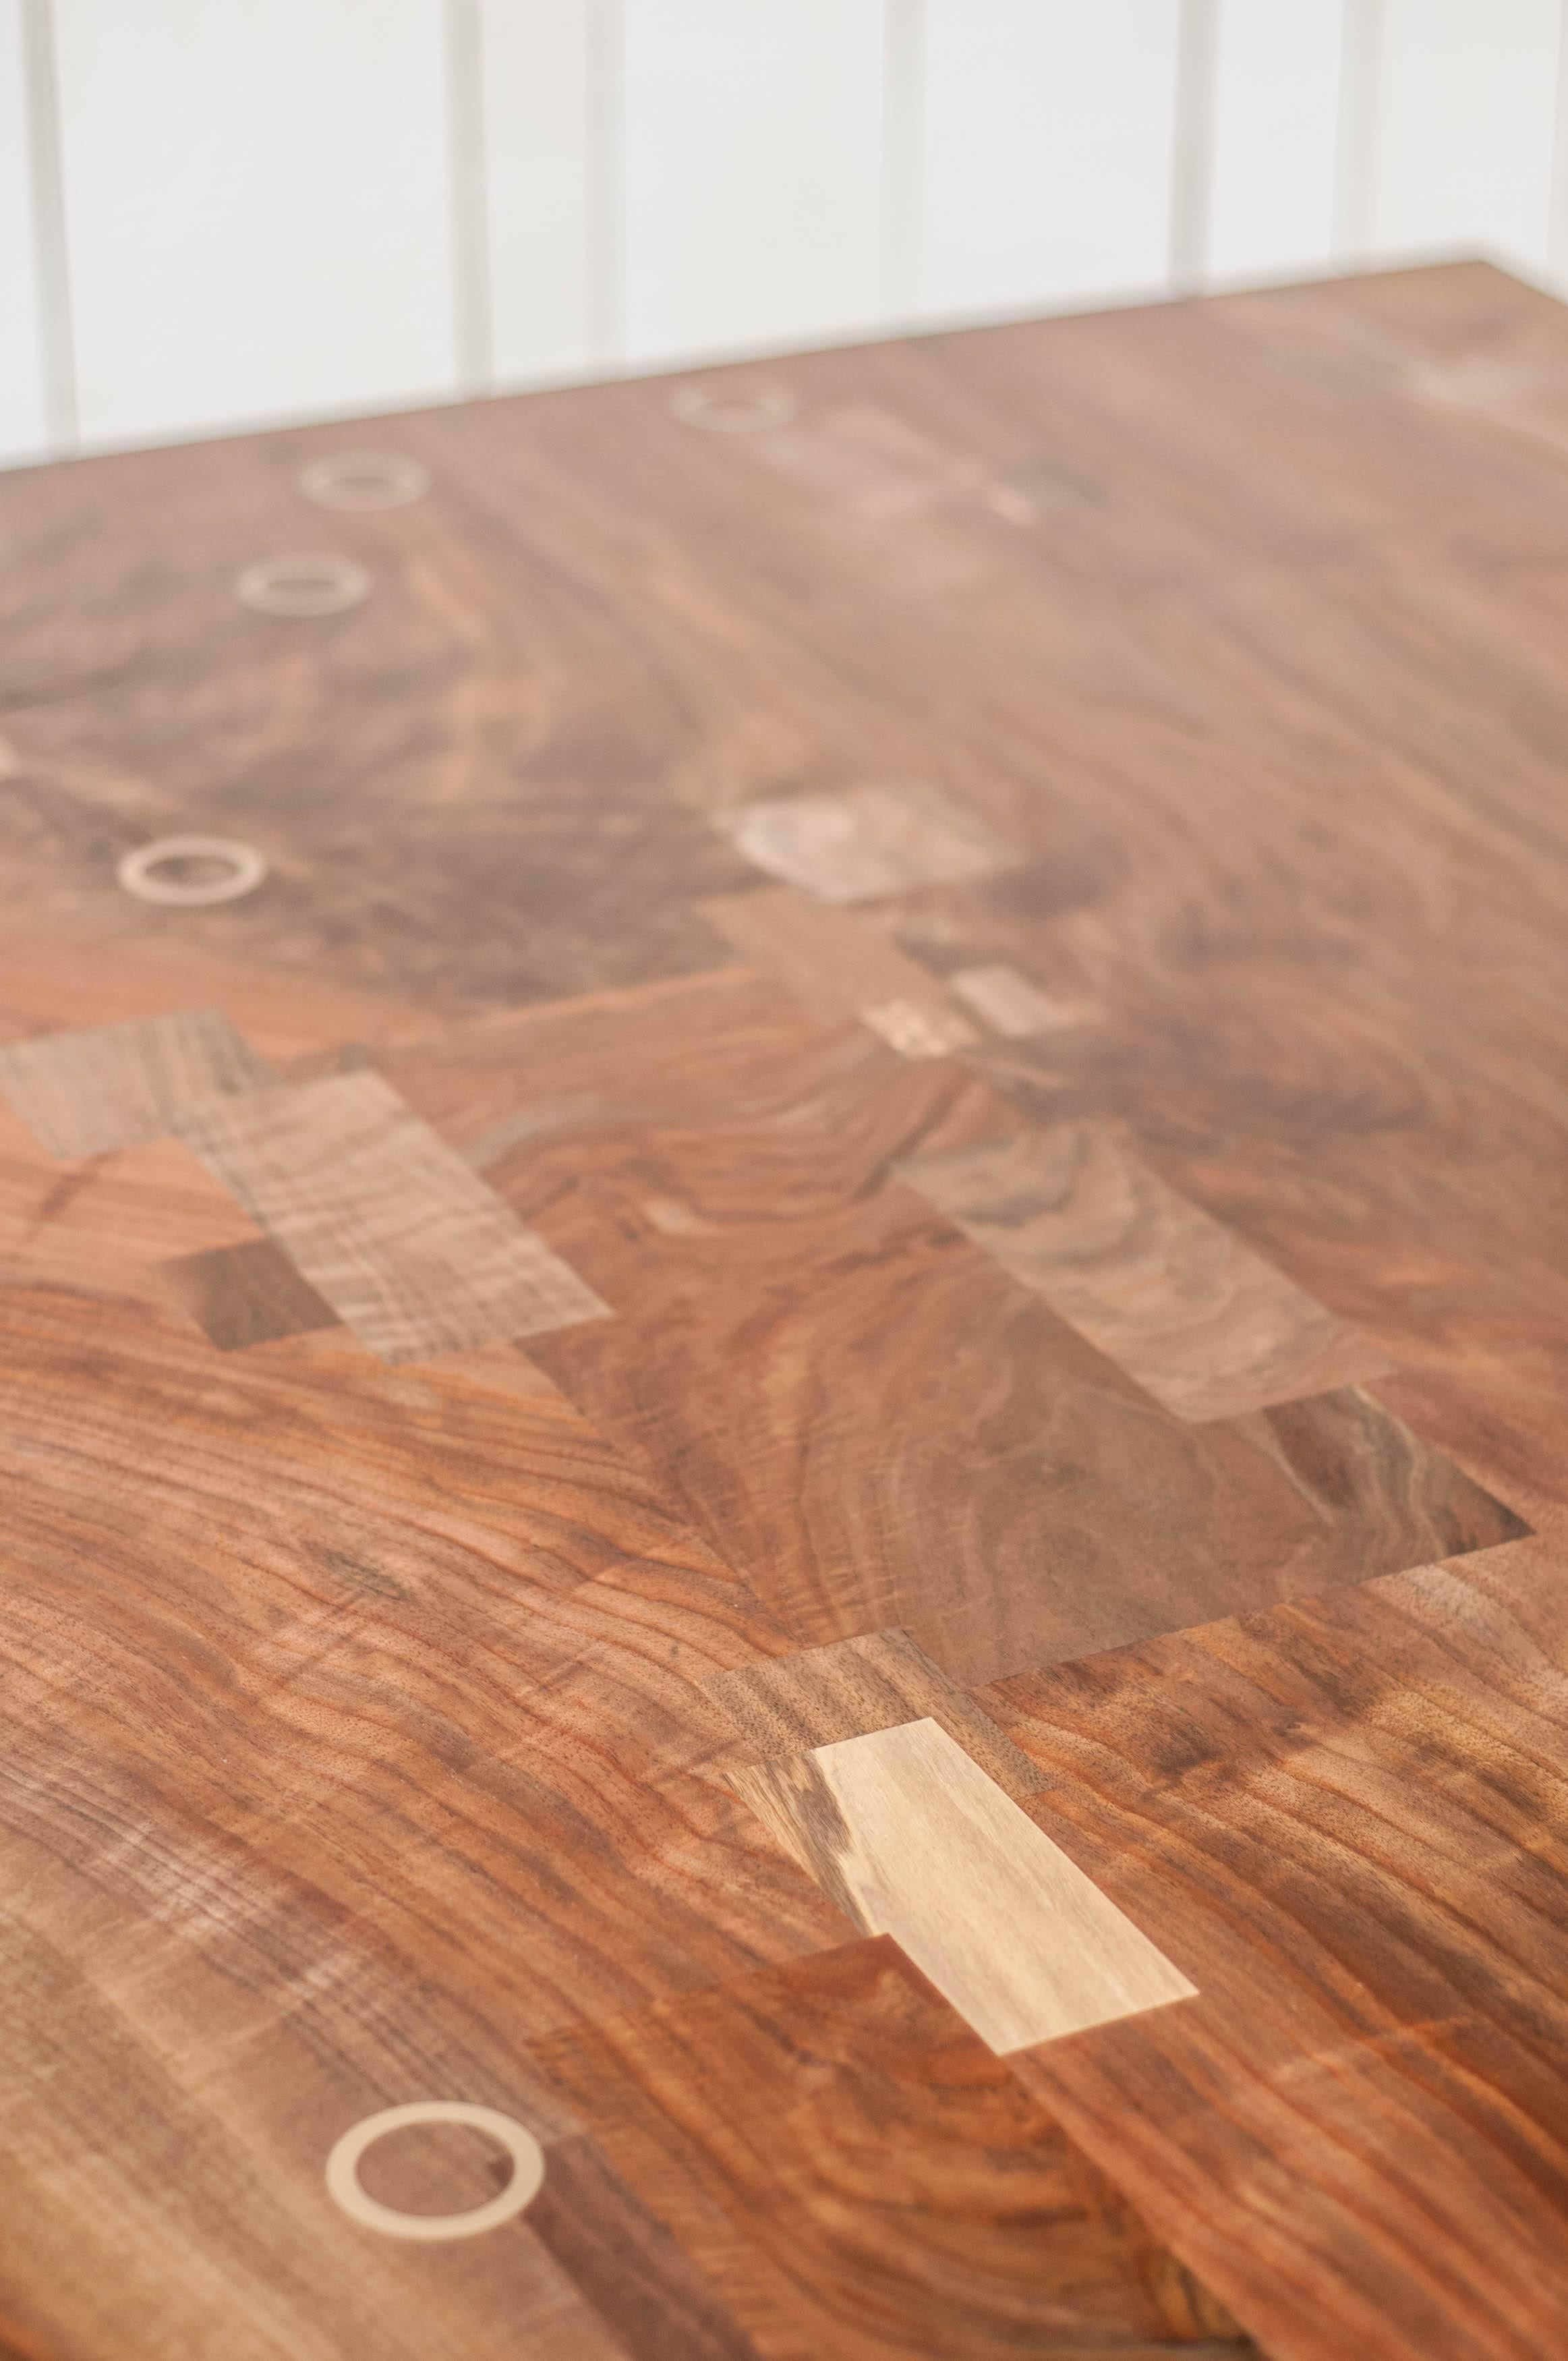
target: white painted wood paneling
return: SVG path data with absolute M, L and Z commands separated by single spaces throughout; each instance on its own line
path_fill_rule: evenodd
M 1394 254 L 1437 248 L 1485 250 L 1537 269 L 1547 264 L 1562 0 L 1384 0 L 1371 228 L 1374 249 Z
M 27 82 L 21 0 L 0 0 L 0 317 L 5 324 L 0 342 L 0 463 L 13 463 L 42 455 L 49 439 L 45 409 L 45 363 L 42 346 L 31 191 L 32 150 L 28 126 Z
M 691 353 L 849 336 L 876 324 L 881 305 L 883 0 L 625 0 L 624 193 L 627 357 L 643 363 Z
M 591 169 L 589 122 L 590 41 L 601 30 L 591 0 L 480 0 L 488 189 L 488 259 L 493 307 L 493 368 L 500 384 L 586 372 L 598 357 L 590 283 Z
M 1335 252 L 1338 145 L 1344 27 L 1344 0 L 1220 0 L 1218 45 L 1212 111 L 1207 270 L 1211 280 L 1260 279 L 1328 269 Z
M 463 391 L 875 334 L 899 323 L 1055 309 L 1453 249 L 1487 250 L 1530 272 L 1568 275 L 1568 78 L 1560 0 L 0 0 L 0 461 L 71 445 L 77 395 L 86 447 L 434 399 Z
M 444 53 L 440 0 L 56 0 L 67 212 L 83 436 L 106 441 L 440 395 L 455 382 Z
M 926 32 L 926 179 L 921 309 L 935 316 L 1053 305 L 1163 288 L 1168 269 L 1179 0 L 930 0 Z

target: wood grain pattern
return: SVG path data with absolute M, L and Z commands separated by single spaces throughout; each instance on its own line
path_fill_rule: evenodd
M 924 530 L 904 535 L 907 545 L 929 571 L 944 557 L 956 580 L 976 563 L 973 542 L 959 531 L 933 533 L 932 525 L 959 524 L 966 511 L 982 509 L 1014 524 L 1034 523 L 1044 507 L 1065 504 L 1071 488 L 1063 480 L 1052 503 L 1044 479 L 1030 490 L 991 469 L 978 454 L 931 436 L 894 407 L 846 401 L 760 434 L 749 445 L 756 457 L 890 537 L 912 523 Z M 1079 486 L 1079 497 L 1093 497 L 1093 487 Z
M 868 783 L 839 796 L 812 795 L 756 802 L 718 814 L 718 823 L 743 854 L 760 867 L 831 904 L 881 897 L 935 882 L 981 877 L 1010 865 L 1013 855 L 973 812 L 961 807 L 925 782 Z
M 91 1159 L 64 1171 L 19 1118 L 0 1102 L 0 1271 L 5 1283 L 48 1279 L 89 1290 L 156 1294 L 155 1265 L 186 1252 L 219 1249 L 254 1240 L 255 1228 L 231 1196 L 176 1140 L 159 1141 Z
M 728 1781 L 862 1932 L 891 1935 L 992 2049 L 1012 2051 L 1191 1996 L 1194 1989 L 933 1719 L 927 1719 L 816 1749 L 803 1757 L 730 1772 Z
M 218 1385 L 208 1344 L 145 1306 L 11 1290 L 0 1423 L 13 1476 L 10 1575 L 0 1635 L 9 1703 L 4 1877 L 20 1923 L 9 1946 L 6 2186 L 13 2232 L 0 2263 L 4 2309 L 57 2347 L 141 2352 L 170 2332 L 198 2351 L 347 2353 L 355 2333 L 411 2357 L 429 2334 L 488 2356 L 511 2351 L 620 2353 L 620 2342 L 578 2322 L 534 2237 L 481 2240 L 456 2273 L 444 2248 L 417 2265 L 334 2213 L 320 2185 L 326 2148 L 350 2123 L 408 2096 L 483 2094 L 552 2141 L 579 2128 L 536 2086 L 519 2040 L 832 1943 L 836 1919 L 699 1772 L 731 1732 L 701 1695 L 704 1677 L 781 1644 L 751 1598 L 554 1393 L 501 1394 L 443 1368 L 389 1372 L 345 1337 L 292 1358 L 230 1357 Z M 94 1691 L 62 1732 L 55 1667 L 71 1631 L 95 1632 Z M 169 2139 L 201 2164 L 170 2202 Z M 277 1472 L 258 1499 L 258 1462 Z
M 250 555 L 300 544 L 300 466 L 365 444 L 356 423 L 12 473 L 0 481 L 0 1044 L 218 1013 L 277 1079 L 225 1104 L 386 1082 L 434 1137 L 617 1315 L 387 1364 L 345 1325 L 216 1344 L 277 1324 L 278 1242 L 176 1136 L 58 1159 L 0 1093 L 0 1468 L 5 1495 L 0 2340 L 30 2361 L 973 2361 L 1261 2350 L 1281 2361 L 1540 2361 L 1566 2344 L 1562 1628 L 1568 1592 L 1565 688 L 1568 314 L 1488 267 L 1459 266 L 791 357 L 769 366 L 794 414 L 755 436 L 694 434 L 658 379 L 449 407 L 398 422 L 428 496 L 333 522 L 376 598 L 308 631 L 265 625 L 229 596 Z M 929 1719 L 1199 1987 L 1196 1996 L 996 2058 L 886 1938 L 862 1938 L 727 1784 Z M 554 2159 L 540 2212 L 490 2236 L 401 2253 L 329 2208 L 322 2159 L 347 2126 L 395 2103 L 447 2095 L 515 2114 Z M 1028 1152 L 1034 1134 L 1133 1143 L 1161 1190 L 1104 1196 L 1081 1332 L 899 1175 L 905 1165 Z M 267 893 L 210 910 L 153 910 L 113 882 L 129 846 L 181 832 L 240 836 L 269 860 Z M 386 2202 L 446 2210 L 495 2190 L 492 2152 L 437 2133 L 387 2141 L 365 2163 Z M 706 904 L 793 910 L 796 946 L 717 934 Z M 1394 1372 L 1341 1383 L 1346 1328 Z
M 994 1031 L 1007 1038 L 1023 1038 L 1051 1032 L 1078 1022 L 1080 1013 L 1045 994 L 1025 976 L 1005 962 L 992 962 L 958 970 L 950 978 L 952 991 L 981 1016 Z
M 273 1080 L 270 1070 L 220 1013 L 206 1009 L 151 1017 L 83 1032 L 48 1035 L 0 1048 L 0 1091 L 52 1155 L 63 1159 L 82 1158 L 151 1140 L 169 1133 L 185 1107 L 214 1095 L 245 1093 Z
M 1310 1298 L 1229 1232 L 1165 1185 L 1120 1138 L 1103 1126 L 1080 1124 L 1039 1132 L 1000 1148 L 966 1150 L 905 1167 L 907 1180 L 1093 1344 L 1178 1415 L 1193 1421 L 1234 1417 L 1386 1375 L 1388 1357 Z
M 243 1102 L 212 1102 L 183 1113 L 180 1133 L 281 1247 L 302 1278 L 370 1348 L 393 1362 L 540 1334 L 565 1323 L 609 1317 L 609 1308 L 402 1104 L 380 1077 L 366 1071 L 253 1094 Z
M 415 2361 L 433 2335 L 485 2361 L 633 2361 L 525 2221 L 479 2248 L 462 2279 L 440 2267 L 445 2248 L 423 2256 L 355 2226 L 323 2198 L 317 2143 L 342 2100 L 298 2021 L 280 2038 L 277 2004 L 238 2004 L 222 1971 L 164 1973 L 163 2008 L 147 2005 L 123 1961 L 147 1920 L 91 1895 L 40 1847 L 22 1848 L 5 1844 L 7 1880 L 49 1877 L 58 1905 L 74 1897 L 78 1909 L 49 1936 L 24 1916 L 8 1922 L 1 1992 L 14 2041 L 0 2079 L 8 2120 L 4 2320 L 26 2354 L 231 2351 L 249 2361 L 329 2361 L 367 2335 L 394 2361 Z M 476 2196 L 437 2160 L 409 2194 L 472 2204 Z M 236 2073 L 212 2038 L 225 2030 L 251 2048 L 250 2074 Z M 110 1952 L 89 1974 L 72 1950 L 89 1930 Z M 175 1993 L 198 2011 L 203 2041 L 166 2014 Z M 288 2066 L 295 2114 L 258 2075 Z M 202 2089 L 201 2062 L 217 2070 L 216 2088 Z
M 959 1061 L 904 1061 L 858 1028 L 817 1024 L 764 979 L 734 974 L 463 1027 L 442 1045 L 388 1053 L 383 1067 L 411 1103 L 478 1163 L 499 1192 L 617 1310 L 617 1318 L 534 1339 L 530 1351 L 598 1426 L 662 1471 L 691 1524 L 747 1576 L 801 1645 L 902 1626 L 959 1679 L 983 1678 L 1506 1538 L 1521 1521 L 1355 1389 L 1200 1426 L 1162 1410 L 894 1178 L 902 1164 L 1020 1128 L 1007 1108 Z
M 615 2171 L 596 2142 L 580 2138 L 559 2141 L 551 2148 L 544 2187 L 529 2210 L 529 2226 L 608 2323 L 622 2335 L 633 2361 L 756 2361 L 757 2350 L 659 2215 Z
M 440 1016 L 407 998 L 354 988 L 320 972 L 302 973 L 274 961 L 252 961 L 236 956 L 232 947 L 198 946 L 173 934 L 142 932 L 144 907 L 120 895 L 108 911 L 96 911 L 90 928 L 78 922 L 42 928 L 36 917 L 9 928 L 0 949 L 0 1026 L 9 1037 L 159 1017 L 184 1006 L 215 1008 L 273 1066 L 282 1071 L 302 1058 L 337 1053 L 345 1043 L 390 1044 L 439 1030 Z M 198 924 L 199 914 L 184 913 L 170 924 L 183 931 Z
M 272 1239 L 263 1238 L 237 1246 L 208 1249 L 157 1267 L 157 1276 L 170 1295 L 220 1350 L 237 1350 L 337 1325 L 338 1314 L 302 1277 Z
M 1015 1802 L 1037 1790 L 1042 1775 L 961 1688 L 905 1631 L 886 1631 L 767 1660 L 717 1675 L 706 1684 L 707 1694 L 733 1719 L 750 1742 L 752 1760 L 770 1761 L 795 1757 L 848 1738 L 869 1735 L 922 1718 L 937 1723 Z
M 704 906 L 706 916 L 749 963 L 776 973 L 816 1015 L 856 1015 L 898 1049 L 908 1040 L 938 1045 L 905 1053 L 941 1055 L 974 1044 L 980 1037 L 941 985 L 862 915 L 787 888 L 712 899 Z
M 1189 2004 L 1029 2055 L 1025 2078 L 1096 2156 L 1115 2155 L 1134 2199 L 1286 2361 L 1326 2361 L 1359 2348 L 1391 2356 L 1535 2355 L 1560 2341 L 1568 2306 L 1560 2238 L 1568 2163 L 1560 1916 L 1568 1861 L 1560 1740 L 1567 1701 L 1564 1598 L 1556 1554 L 1529 1543 L 1009 1684 L 994 1703 L 1016 1741 L 1056 1776 L 1048 1803 L 1026 1807 L 1047 1827 L 1071 1828 L 1076 1854 L 1158 1938 L 1179 1925 L 1201 1996 Z
M 940 1057 L 973 1044 L 974 1030 L 955 1008 L 939 1005 L 933 1005 L 926 995 L 917 1000 L 900 998 L 872 1005 L 860 1011 L 863 1022 L 899 1053 L 907 1057 Z
M 1073 2361 L 1105 2353 L 1125 2361 L 1254 2351 L 1225 2309 L 1171 2258 L 1113 2186 L 886 1938 L 864 1942 L 534 2045 L 538 2062 L 587 2121 L 625 2179 L 670 2225 L 769 2361 L 996 2360 L 1023 2351 Z

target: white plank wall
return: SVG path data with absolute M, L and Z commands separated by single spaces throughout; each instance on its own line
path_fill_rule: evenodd
M 1486 251 L 1531 274 L 1568 281 L 1563 0 L 0 0 L 0 462 L 356 411 L 888 333 L 905 326 L 1114 302 L 1445 252 Z
M 623 73 L 625 358 L 652 365 L 685 354 L 852 335 L 881 314 L 882 90 L 884 18 L 883 0 L 626 0 Z
M 1345 62 L 1343 0 L 1220 0 L 1212 103 L 1207 275 L 1221 284 L 1310 274 L 1331 269 L 1336 258 L 1341 157 L 1339 141 L 1342 82 Z
M 30 456 L 45 449 L 52 440 L 46 395 L 48 373 L 34 206 L 35 161 L 29 132 L 29 54 L 22 0 L 0 0 L 0 314 L 6 325 L 0 346 L 0 463 Z
M 161 436 L 290 412 L 348 411 L 444 393 L 455 382 L 444 24 L 429 0 L 55 0 L 67 228 L 82 438 L 92 444 Z
M 1375 251 L 1437 244 L 1485 247 L 1512 255 L 1536 272 L 1547 267 L 1563 7 L 1556 0 L 1383 0 L 1382 47 L 1371 228 Z
M 927 0 L 924 129 L 924 231 L 918 307 L 929 316 L 996 313 L 1094 301 L 1111 292 L 1161 292 L 1169 261 L 1179 0 Z

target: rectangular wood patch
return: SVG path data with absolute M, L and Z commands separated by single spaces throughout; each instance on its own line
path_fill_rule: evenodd
M 831 904 L 894 895 L 921 885 L 981 879 L 1016 864 L 1016 856 L 978 817 L 926 782 L 872 782 L 839 794 L 811 794 L 757 801 L 716 816 L 716 823 L 741 852 L 760 868 Z
M 270 1066 L 255 1052 L 225 1016 L 212 1008 L 162 1015 L 103 1027 L 44 1035 L 0 1048 L 0 1092 L 51 1154 L 65 1160 L 100 1154 L 158 1138 L 170 1132 L 177 1112 L 194 1102 L 265 1087 L 275 1079 Z
M 871 919 L 850 909 L 818 901 L 797 888 L 787 886 L 711 898 L 701 905 L 705 914 L 743 959 L 779 976 L 810 1011 L 832 1017 L 893 999 L 942 998 L 940 985 Z
M 897 947 L 872 921 L 852 911 L 817 901 L 792 886 L 710 899 L 701 906 L 716 928 L 747 961 L 778 975 L 808 1010 L 826 1016 L 856 1016 L 906 1056 L 940 1055 L 978 1043 L 980 1037 L 940 983 Z
M 1038 1130 L 1014 1141 L 915 1160 L 901 1168 L 901 1177 L 1078 1332 L 1175 1414 L 1194 1422 L 1227 1418 L 1357 1385 L 1389 1370 L 1387 1358 L 1208 1214 L 1168 1187 L 1108 1126 L 1080 1122 Z
M 948 1005 L 929 1005 L 923 1002 L 897 999 L 872 1005 L 859 1011 L 861 1021 L 904 1057 L 919 1059 L 949 1055 L 958 1049 L 976 1045 L 977 1037 L 971 1026 Z
M 815 1749 L 806 1755 L 730 1771 L 727 1781 L 863 1934 L 891 1936 L 993 2051 L 1003 2054 L 1190 1997 L 1196 1989 L 934 1719 L 924 1719 Z
M 950 977 L 950 989 L 981 1016 L 995 1033 L 1005 1038 L 1030 1038 L 1046 1033 L 1071 1028 L 1084 1020 L 1083 1008 L 1051 998 L 1017 969 L 1001 961 L 959 970 Z
M 181 1257 L 158 1267 L 157 1276 L 166 1291 L 221 1350 L 235 1350 L 338 1326 L 337 1315 L 271 1238 L 263 1238 Z
M 378 1075 L 361 1071 L 208 1103 L 180 1119 L 180 1134 L 277 1242 L 302 1277 L 370 1349 L 390 1362 L 527 1336 L 609 1314 L 606 1305 Z

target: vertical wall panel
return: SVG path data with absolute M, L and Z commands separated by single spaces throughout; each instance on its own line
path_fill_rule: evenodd
M 878 321 L 881 297 L 883 0 L 625 0 L 625 241 L 628 357 L 652 362 L 681 352 L 854 335 Z
M 503 383 L 586 371 L 597 357 L 590 295 L 589 40 L 595 30 L 588 0 L 481 0 L 489 205 L 489 255 L 493 305 L 493 360 L 496 378 Z
M 83 434 L 105 440 L 439 394 L 452 386 L 455 369 L 444 37 L 438 0 L 56 0 L 69 235 Z
M 1544 272 L 1554 203 L 1557 270 L 1568 273 L 1568 140 L 1554 145 L 1564 0 L 0 0 L 0 461 L 69 441 L 75 379 L 87 445 L 439 397 L 465 384 L 526 382 L 784 343 L 855 337 L 903 318 L 943 319 L 1156 294 L 1173 281 L 1256 280 L 1423 251 L 1478 247 Z M 35 219 L 36 192 L 52 20 L 65 203 Z
M 1375 247 L 1391 253 L 1445 247 L 1488 251 L 1536 269 L 1546 265 L 1562 0 L 1385 0 L 1372 228 Z
M 30 144 L 27 128 L 27 82 L 23 38 L 22 0 L 0 0 L 0 465 L 40 455 L 48 437 L 44 401 L 44 359 L 39 333 L 39 292 L 36 280 Z
M 1179 11 L 1177 0 L 929 0 L 927 23 L 925 245 L 921 306 L 933 315 L 1061 303 L 1162 287 L 1168 270 Z
M 1327 269 L 1334 257 L 1337 156 L 1344 26 L 1344 0 L 1222 0 L 1212 123 L 1208 268 L 1211 279 L 1260 278 Z

